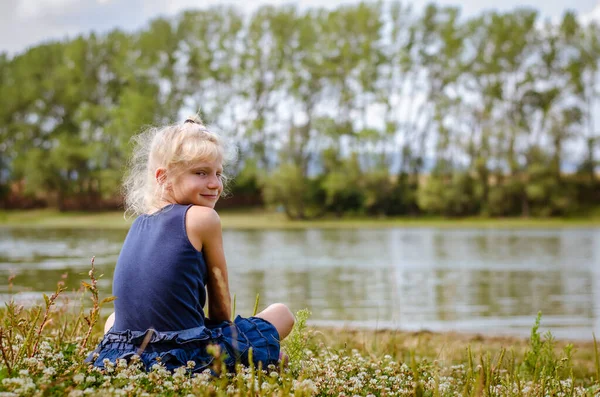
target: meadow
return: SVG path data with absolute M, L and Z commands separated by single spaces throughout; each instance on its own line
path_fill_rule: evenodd
M 93 350 L 101 335 L 104 318 L 100 316 L 100 308 L 113 298 L 99 296 L 93 260 L 88 282 L 83 282 L 75 299 L 64 294 L 64 280 L 58 281 L 56 291 L 50 296 L 44 295 L 44 304 L 26 308 L 10 302 L 0 312 L 0 396 L 78 396 L 91 395 L 138 396 L 161 395 L 170 396 L 189 395 L 212 396 L 355 396 L 455 396 L 594 396 L 600 393 L 600 361 L 596 341 L 556 341 L 549 332 L 541 336 L 539 329 L 541 314 L 532 321 L 531 337 L 527 339 L 446 333 L 388 331 L 314 328 L 305 324 L 311 313 L 304 309 L 297 313 L 297 323 L 291 335 L 283 342 L 283 348 L 290 358 L 288 365 L 262 367 L 238 367 L 235 373 L 225 373 L 222 359 L 217 351 L 211 368 L 201 373 L 190 373 L 188 369 L 195 365 L 191 362 L 171 373 L 158 364 L 145 371 L 136 356 L 128 362 L 121 360 L 103 371 L 86 365 L 83 360 Z

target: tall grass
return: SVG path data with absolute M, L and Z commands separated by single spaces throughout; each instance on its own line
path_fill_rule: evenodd
M 279 396 L 342 395 L 383 396 L 400 395 L 423 396 L 594 396 L 600 393 L 600 359 L 596 341 L 573 344 L 555 340 L 550 333 L 540 334 L 541 314 L 535 320 L 529 340 L 448 334 L 364 331 L 331 329 L 315 329 L 307 326 L 308 310 L 297 312 L 295 328 L 282 345 L 290 359 L 289 366 L 238 367 L 235 374 L 217 370 L 223 365 L 219 351 L 213 351 L 215 367 L 200 374 L 190 373 L 193 362 L 170 373 L 159 363 L 146 373 L 138 357 L 109 364 L 104 372 L 84 364 L 83 359 L 92 350 L 102 333 L 100 308 L 113 298 L 101 298 L 96 287 L 97 277 L 92 263 L 89 282 L 83 283 L 78 304 L 64 295 L 64 280 L 60 281 L 52 296 L 45 296 L 43 305 L 26 308 L 11 301 L 0 311 L 0 395 L 66 395 L 71 396 L 94 395 L 158 395 L 175 396 L 183 395 L 218 396 L 222 395 Z M 92 304 L 82 305 L 89 297 Z

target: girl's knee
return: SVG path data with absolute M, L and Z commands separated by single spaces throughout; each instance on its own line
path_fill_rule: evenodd
M 290 324 L 290 330 L 293 326 L 295 322 L 295 318 L 292 312 L 291 311 L 285 304 L 281 303 L 276 303 L 271 305 L 278 314 L 280 318 Z
M 110 329 L 113 325 L 115 320 L 115 312 L 111 313 L 106 322 L 104 328 L 104 333 L 106 334 Z
M 285 338 L 291 331 L 295 322 L 295 318 L 290 310 L 285 304 L 280 303 L 272 304 L 260 313 L 257 316 L 262 318 L 272 323 L 276 328 L 279 334 L 281 339 Z

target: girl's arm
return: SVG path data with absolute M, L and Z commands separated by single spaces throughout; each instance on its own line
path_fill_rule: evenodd
M 221 224 L 219 216 L 212 208 L 197 206 L 193 206 L 188 211 L 186 219 L 186 227 L 190 241 L 195 248 L 202 251 L 207 264 L 208 270 L 207 288 L 208 296 L 208 317 L 214 321 L 229 321 L 231 318 L 231 300 L 229 290 L 227 267 L 223 248 Z

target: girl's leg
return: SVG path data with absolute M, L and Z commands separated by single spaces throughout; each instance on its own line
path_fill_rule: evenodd
M 281 303 L 276 303 L 271 305 L 256 315 L 258 317 L 268 321 L 269 322 L 274 325 L 278 332 L 281 340 L 283 340 L 291 331 L 295 322 L 295 319 L 292 313 L 287 306 Z
M 115 319 L 115 312 L 111 313 L 106 322 L 104 328 L 104 333 L 106 334 L 111 327 L 113 326 Z

